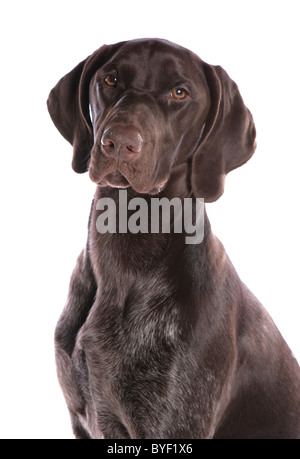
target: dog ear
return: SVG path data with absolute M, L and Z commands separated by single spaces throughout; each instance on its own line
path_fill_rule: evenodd
M 203 198 L 207 202 L 214 202 L 223 194 L 225 178 L 227 173 L 247 162 L 255 151 L 256 144 L 255 140 L 256 134 L 255 127 L 252 116 L 243 101 L 237 86 L 220 66 L 213 66 L 203 63 L 203 67 L 210 94 L 211 104 L 201 139 L 193 157 L 191 182 L 194 195 Z
M 87 171 L 90 154 L 93 144 L 93 134 L 92 125 L 89 113 L 89 84 L 91 79 L 94 74 L 114 53 L 124 42 L 121 42 L 114 45 L 104 45 L 79 64 L 70 72 L 62 78 L 52 90 L 49 95 L 47 102 L 48 109 L 53 122 L 63 137 L 73 145 L 73 153 L 72 166 L 75 172 L 82 173 Z

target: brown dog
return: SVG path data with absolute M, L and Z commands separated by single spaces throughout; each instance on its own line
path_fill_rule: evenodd
M 58 323 L 55 335 L 58 376 L 71 416 L 74 433 L 79 438 L 300 438 L 300 370 L 288 347 L 265 309 L 241 281 L 220 243 L 213 234 L 205 213 L 203 241 L 197 244 L 186 244 L 186 232 L 128 232 L 117 230 L 100 232 L 97 221 L 101 214 L 100 199 L 107 199 L 115 205 L 117 221 L 121 222 L 120 189 L 126 189 L 130 199 L 143 198 L 148 205 L 157 198 L 191 198 L 195 212 L 198 197 L 212 203 L 223 194 L 225 174 L 246 162 L 255 150 L 255 129 L 251 114 L 245 106 L 236 85 L 222 68 L 208 65 L 188 50 L 163 40 L 150 39 L 130 41 L 102 47 L 62 78 L 50 93 L 48 107 L 53 121 L 60 132 L 73 146 L 73 169 L 80 173 L 87 171 L 97 186 L 90 218 L 87 246 L 80 255 L 71 279 L 68 300 Z

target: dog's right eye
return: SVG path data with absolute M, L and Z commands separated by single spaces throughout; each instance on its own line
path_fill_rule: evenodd
M 104 78 L 104 82 L 110 87 L 116 87 L 117 85 L 118 80 L 116 76 L 114 75 L 108 75 Z

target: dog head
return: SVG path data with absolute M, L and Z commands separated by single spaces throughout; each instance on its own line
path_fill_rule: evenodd
M 60 132 L 73 146 L 73 169 L 80 173 L 89 170 L 90 178 L 100 186 L 109 186 L 121 188 L 131 187 L 138 193 L 156 194 L 167 184 L 175 167 L 183 163 L 189 163 L 189 175 L 184 178 L 189 184 L 193 194 L 211 203 L 223 194 L 225 174 L 246 162 L 252 155 L 255 149 L 255 129 L 252 117 L 245 105 L 236 85 L 221 67 L 207 64 L 191 51 L 164 40 L 144 39 L 103 46 L 76 67 L 58 82 L 49 95 L 48 108 L 53 121 Z

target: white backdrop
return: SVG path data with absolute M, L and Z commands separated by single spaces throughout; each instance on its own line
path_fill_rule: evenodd
M 189 48 L 210 64 L 220 64 L 237 83 L 244 99 L 254 116 L 258 135 L 258 148 L 250 162 L 227 176 L 225 194 L 218 202 L 207 206 L 213 230 L 223 243 L 241 278 L 265 305 L 300 362 L 299 322 L 300 315 L 299 266 L 300 255 L 299 184 L 300 148 L 299 144 L 300 108 L 299 80 L 300 62 L 299 2 L 291 0 L 227 0 L 191 1 L 163 0 L 147 2 L 130 0 L 98 1 L 55 0 L 45 1 L 15 1 L 1 3 L 1 74 L 0 96 L 1 106 L 1 314 L 1 396 L 0 437 L 5 438 L 73 438 L 67 411 L 56 377 L 53 348 L 53 334 L 56 322 L 65 302 L 70 275 L 78 254 L 85 243 L 88 214 L 94 188 L 87 175 L 76 175 L 70 168 L 72 148 L 57 132 L 48 115 L 45 103 L 50 90 L 62 76 L 101 45 L 134 38 L 151 37 L 165 38 Z

